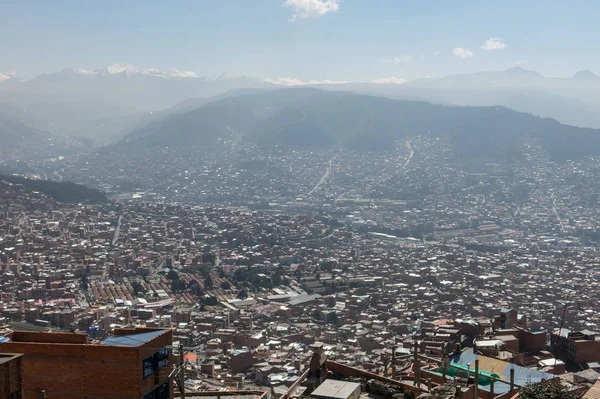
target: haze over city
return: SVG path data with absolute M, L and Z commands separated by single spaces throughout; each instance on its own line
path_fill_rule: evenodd
M 0 399 L 168 399 L 198 397 L 225 399 L 587 399 L 600 398 L 600 213 L 600 56 L 596 50 L 598 3 L 589 1 L 562 2 L 390 1 L 379 0 L 109 1 L 5 1 L 0 4 L 0 226 Z

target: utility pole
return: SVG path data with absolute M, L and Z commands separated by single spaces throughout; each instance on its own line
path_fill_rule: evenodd
M 473 394 L 473 398 L 476 399 L 478 398 L 479 378 L 479 360 L 478 357 L 475 361 L 475 377 Z
M 566 314 L 567 308 L 568 306 L 569 296 L 567 293 L 567 295 L 563 309 L 560 326 L 559 327 L 559 338 L 561 335 L 562 331 Z
M 181 342 L 177 347 L 170 345 L 165 346 L 165 348 L 173 350 L 173 355 L 175 354 L 174 350 L 177 349 L 179 352 L 179 360 L 177 366 L 173 368 L 169 375 L 169 379 L 174 379 L 175 383 L 176 383 L 180 393 L 180 398 L 185 399 L 185 378 L 184 355 L 184 350 L 186 350 L 194 352 L 200 349 L 200 346 L 190 347 L 184 347 Z
M 184 356 L 184 348 L 182 343 L 180 343 L 179 348 L 179 376 L 180 384 L 179 382 L 180 397 L 181 399 L 185 399 L 185 377 Z
M 392 347 L 391 366 L 391 378 L 394 379 L 396 378 L 396 368 L 395 364 L 396 360 L 396 352 L 397 346 L 395 345 L 393 346 Z
M 567 294 L 565 302 L 563 309 L 562 315 L 557 338 L 556 341 L 558 347 L 561 352 L 563 351 L 562 332 L 568 305 L 569 298 L 569 294 Z M 554 374 L 556 374 L 556 359 L 555 361 L 555 366 L 552 372 Z M 555 352 L 555 348 L 553 346 L 552 350 L 554 354 Z M 568 341 L 568 336 L 567 339 Z
M 421 378 L 420 371 L 420 362 L 418 354 L 418 340 L 416 335 L 415 334 L 414 343 L 414 359 L 413 364 L 414 382 L 414 386 L 419 387 L 420 387 L 420 376 Z

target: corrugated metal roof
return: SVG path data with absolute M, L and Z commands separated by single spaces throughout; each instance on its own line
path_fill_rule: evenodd
M 588 391 L 583 397 L 582 399 L 600 399 L 600 380 L 597 380 L 595 383 Z
M 525 386 L 532 383 L 538 383 L 544 380 L 551 380 L 557 378 L 555 375 L 523 367 L 490 357 L 474 354 L 470 348 L 457 355 L 451 356 L 450 359 L 452 363 L 463 365 L 471 364 L 474 368 L 475 360 L 479 358 L 479 369 L 486 372 L 499 375 L 501 380 L 508 382 L 510 381 L 510 369 L 514 369 L 514 383 L 518 386 Z M 509 385 L 502 383 L 494 383 L 494 392 L 498 394 L 508 392 Z M 490 388 L 480 386 L 484 391 Z
M 140 346 L 163 334 L 167 332 L 167 330 L 158 330 L 154 331 L 142 333 L 117 336 L 112 336 L 104 340 L 99 344 L 110 346 L 120 346 L 135 347 Z
M 299 305 L 308 302 L 310 302 L 321 297 L 319 294 L 314 294 L 310 295 L 299 295 L 291 298 L 288 303 L 291 305 Z

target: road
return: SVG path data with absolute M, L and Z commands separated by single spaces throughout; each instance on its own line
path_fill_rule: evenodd
M 555 193 L 552 193 L 551 197 L 552 201 L 552 209 L 554 213 L 558 220 L 561 227 L 561 230 L 564 230 L 564 225 L 562 220 L 560 217 L 556 208 L 556 202 Z
M 402 168 L 406 168 L 411 161 L 413 157 L 414 153 L 413 149 L 410 142 L 407 140 L 405 143 L 405 145 L 409 151 L 410 152 L 408 157 L 404 164 L 403 164 Z
M 62 175 L 61 175 L 56 171 L 54 171 L 53 174 L 57 176 L 59 180 L 59 182 L 62 182 L 64 179 Z
M 335 156 L 328 161 L 325 171 L 318 182 L 317 183 L 313 188 L 313 189 L 308 192 L 308 195 L 310 195 L 315 191 L 324 183 L 331 173 L 332 169 L 333 159 L 334 161 Z
M 116 227 L 114 236 L 112 241 L 112 245 L 115 246 L 118 240 L 121 226 L 122 219 L 122 215 L 120 215 L 118 219 L 118 223 Z
M 410 142 L 407 140 L 405 143 L 406 148 L 409 150 L 409 155 L 405 162 L 402 165 L 402 169 L 404 169 L 408 166 L 412 159 L 414 155 L 414 151 Z M 399 163 L 403 153 L 400 153 L 397 158 L 395 163 L 391 163 L 383 168 L 380 173 L 387 173 L 387 170 L 395 164 Z M 334 205 L 337 206 L 337 202 L 344 196 L 353 192 L 355 190 L 348 190 L 350 191 L 345 191 L 336 197 L 334 201 Z

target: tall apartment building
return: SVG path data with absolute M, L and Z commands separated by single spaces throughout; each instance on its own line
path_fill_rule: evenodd
M 103 340 L 92 341 L 87 334 L 77 333 L 58 333 L 15 331 L 6 335 L 7 340 L 0 344 L 0 352 L 24 354 L 21 358 L 21 383 L 23 399 L 38 399 L 43 390 L 48 398 L 57 399 L 111 398 L 116 399 L 173 399 L 173 385 L 169 375 L 172 369 L 171 352 L 169 348 L 172 343 L 172 330 L 168 329 L 134 328 L 136 329 L 115 329 L 114 335 Z

